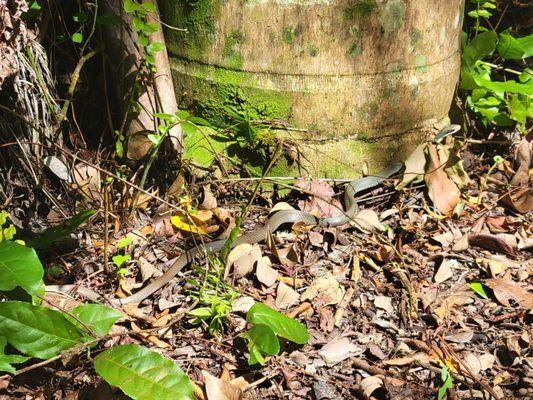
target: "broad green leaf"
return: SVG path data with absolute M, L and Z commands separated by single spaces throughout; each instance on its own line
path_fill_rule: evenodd
M 524 37 L 518 38 L 517 37 L 517 41 L 521 44 L 523 49 L 524 49 L 524 52 L 523 59 L 533 56 L 533 34 Z
M 98 335 L 103 336 L 109 332 L 115 322 L 123 316 L 121 312 L 109 307 L 97 304 L 81 304 L 70 311 L 84 323 L 92 329 L 92 331 Z M 77 325 L 79 321 L 71 320 Z
M 124 3 L 124 11 L 127 13 L 131 13 L 136 11 L 143 10 L 141 6 L 136 2 L 132 0 L 125 0 Z
M 505 31 L 500 34 L 497 46 L 498 53 L 503 59 L 514 60 L 519 60 L 523 58 L 525 50 L 521 42 L 519 41 L 508 32 L 510 31 Z
M 18 286 L 25 290 L 30 295 L 36 294 L 40 286 L 44 273 L 42 265 L 35 251 L 31 248 L 27 247 L 15 242 L 8 241 L 0 242 L 0 291 L 9 291 L 14 289 Z
M 157 52 L 159 52 L 165 49 L 165 45 L 163 43 L 157 42 L 153 42 L 155 43 L 151 43 L 146 47 L 146 51 L 150 54 L 153 54 Z
M 528 111 L 526 104 L 523 103 L 520 98 L 520 95 L 515 94 L 511 96 L 509 103 L 508 101 L 508 106 L 510 113 L 511 118 L 521 124 L 525 124 L 528 117 L 531 117 L 531 115 Z
M 83 40 L 83 34 L 79 32 L 75 32 L 71 37 L 72 42 L 77 43 L 81 43 Z
M 191 381 L 178 365 L 171 360 L 143 346 L 131 344 L 113 347 L 99 354 L 94 360 L 95 371 L 110 384 L 118 387 L 127 395 L 136 400 L 162 400 L 167 399 L 177 400 L 194 399 Z
M 473 282 L 469 284 L 470 288 L 484 299 L 488 299 L 488 297 L 484 289 L 482 284 L 478 282 Z
M 125 237 L 120 239 L 117 243 L 117 247 L 118 249 L 122 249 L 126 247 L 132 242 L 133 238 L 131 236 L 127 236 Z
M 132 25 L 134 30 L 138 32 L 138 31 L 142 31 L 142 30 L 144 26 L 144 22 L 141 18 L 137 17 L 134 17 L 132 20 Z
M 305 344 L 309 339 L 309 335 L 306 327 L 299 322 L 261 303 L 255 303 L 248 312 L 246 317 L 247 321 L 256 325 L 263 324 L 267 326 L 279 336 L 298 344 Z
M 144 34 L 139 34 L 138 37 L 138 42 L 142 47 L 146 47 L 149 44 L 147 36 L 143 35 Z
M 174 114 L 162 113 L 154 113 L 153 116 L 167 122 L 173 123 L 177 122 L 177 118 Z
M 147 137 L 154 145 L 158 145 L 161 139 L 161 136 L 157 134 L 148 134 Z
M 147 2 L 143 2 L 142 5 L 143 8 L 148 12 L 155 12 L 156 10 L 156 6 L 152 3 Z
M 96 211 L 92 209 L 88 209 L 83 211 L 82 211 L 72 217 L 68 220 L 58 225 L 48 229 L 38 238 L 30 242 L 31 247 L 38 249 L 44 249 L 49 247 L 53 242 L 66 236 L 73 232 L 78 227 L 92 216 Z
M 147 36 L 154 33 L 158 31 L 158 27 L 156 23 L 154 22 L 148 22 L 144 24 L 142 28 L 142 32 Z
M 228 144 L 217 140 L 213 137 L 218 133 L 212 128 L 207 126 L 199 128 L 188 122 L 181 122 L 181 126 L 184 134 L 184 142 L 185 148 L 184 155 L 184 159 L 192 161 L 195 164 L 201 167 L 209 167 L 212 163 L 216 155 L 215 153 L 222 153 Z M 178 116 L 178 118 L 183 119 Z
M 129 255 L 123 255 L 119 254 L 112 257 L 112 259 L 113 263 L 119 268 L 121 267 L 123 263 L 131 259 L 131 256 Z
M 259 350 L 260 354 L 277 355 L 280 349 L 279 341 L 272 329 L 264 324 L 259 324 L 254 326 L 244 335 L 248 340 L 248 349 L 250 354 L 249 363 L 251 366 L 258 362 L 264 365 L 264 358 L 257 357 L 255 350 Z
M 188 121 L 196 125 L 203 126 L 211 126 L 211 123 L 204 119 L 205 118 L 191 116 L 191 117 L 188 118 Z
M 443 367 L 441 371 L 441 379 L 443 382 L 442 386 L 439 388 L 438 393 L 437 399 L 442 400 L 448 389 L 449 389 L 453 387 L 453 383 L 451 375 L 446 367 Z
M 490 31 L 476 35 L 472 40 L 463 50 L 462 58 L 463 62 L 466 66 L 472 66 L 478 60 L 480 60 L 491 54 L 496 48 L 497 33 Z
M 493 81 L 478 76 L 474 76 L 475 82 L 480 86 L 488 89 L 503 97 L 504 92 L 517 93 L 525 95 L 533 95 L 533 82 L 529 81 L 525 83 L 519 83 L 513 80 L 509 80 L 504 82 L 497 81 Z
M 178 110 L 175 114 L 178 119 L 183 120 L 187 119 L 188 118 L 190 114 L 185 110 Z
M 493 15 L 489 11 L 484 9 L 479 9 L 481 10 L 473 10 L 469 12 L 468 13 L 467 15 L 473 18 L 477 18 L 481 17 L 488 18 Z
M 260 351 L 257 347 L 253 345 L 249 345 L 248 347 L 249 355 L 248 364 L 251 365 L 259 364 L 263 366 L 266 362 L 265 358 L 263 356 Z
M 86 337 L 82 331 L 72 323 L 60 312 L 45 307 L 17 301 L 8 301 L 0 303 L 0 336 L 4 336 L 10 345 L 27 355 L 43 359 L 48 359 L 84 341 Z
M 6 337 L 0 336 L 0 371 L 7 372 L 13 374 L 17 371 L 11 364 L 17 364 L 22 363 L 28 360 L 28 357 L 23 356 L 19 355 L 5 355 L 4 350 L 7 343 Z

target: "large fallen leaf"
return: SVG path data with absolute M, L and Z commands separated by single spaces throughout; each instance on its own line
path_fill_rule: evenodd
M 310 300 L 317 307 L 321 307 L 338 304 L 343 298 L 345 291 L 344 289 L 330 272 L 315 279 L 301 296 L 301 301 Z
M 177 364 L 171 360 L 143 346 L 129 344 L 115 346 L 101 353 L 94 358 L 94 367 L 97 373 L 105 379 L 109 384 L 119 387 L 126 394 L 135 400 L 162 399 L 184 400 L 193 399 L 193 388 L 190 380 Z
M 494 251 L 499 253 L 503 253 L 510 256 L 516 256 L 515 250 L 501 237 L 497 235 L 479 233 L 477 234 L 472 234 L 468 236 L 468 241 L 470 245 L 483 248 L 487 250 Z
M 261 249 L 257 244 L 242 243 L 233 248 L 227 256 L 225 278 L 229 275 L 229 272 L 233 266 L 233 272 L 236 279 L 244 276 L 253 270 L 254 265 L 262 258 Z
M 236 386 L 229 382 L 220 379 L 210 374 L 206 371 L 202 371 L 202 374 L 205 380 L 205 387 L 208 400 L 240 400 L 242 397 L 242 390 Z
M 505 205 L 513 210 L 518 212 L 524 214 L 533 210 L 533 189 L 526 187 L 522 189 L 515 192 L 508 192 L 501 198 L 501 202 Z
M 299 302 L 300 296 L 294 289 L 282 282 L 280 282 L 277 287 L 276 302 L 276 307 L 280 308 L 280 309 L 284 308 L 288 308 Z
M 257 279 L 267 287 L 271 286 L 275 283 L 277 279 L 279 274 L 276 270 L 272 268 L 270 260 L 268 257 L 265 256 L 258 260 L 256 269 L 256 273 Z
M 318 352 L 320 355 L 328 365 L 333 365 L 338 363 L 354 355 L 355 354 L 362 353 L 362 349 L 358 346 L 353 343 L 346 337 L 337 337 L 332 340 L 321 348 Z
M 533 308 L 533 292 L 530 291 L 530 286 L 525 286 L 521 283 L 514 282 L 510 279 L 510 275 L 508 272 L 503 278 L 492 278 L 484 281 L 485 285 L 492 289 L 497 300 L 506 307 L 511 307 L 510 300 L 515 301 L 519 306 L 528 309 Z
M 377 376 L 370 376 L 363 379 L 360 384 L 361 390 L 363 391 L 363 395 L 365 399 L 369 399 L 372 397 L 372 393 L 383 386 L 383 379 Z
M 338 200 L 333 199 L 334 191 L 330 185 L 323 181 L 312 180 L 312 181 L 299 179 L 294 185 L 313 195 L 311 198 L 305 201 L 300 201 L 299 204 L 301 210 L 312 214 L 319 217 L 334 217 L 342 214 L 342 206 Z
M 460 201 L 460 192 L 455 183 L 449 179 L 444 169 L 445 160 L 441 162 L 436 147 L 432 144 L 428 144 L 428 170 L 425 177 L 425 181 L 428 189 L 428 195 L 437 210 L 446 215 L 450 214 Z
M 381 223 L 380 224 L 379 218 L 377 214 L 374 210 L 368 209 L 362 209 L 356 213 L 356 214 L 353 218 L 355 222 L 362 230 L 370 232 L 374 231 L 378 231 L 383 232 L 385 229 Z
M 202 227 L 191 223 L 185 222 L 181 216 L 177 215 L 171 217 L 170 220 L 172 224 L 173 225 L 177 228 L 184 231 L 194 233 L 198 233 L 203 235 L 207 234 L 206 230 Z

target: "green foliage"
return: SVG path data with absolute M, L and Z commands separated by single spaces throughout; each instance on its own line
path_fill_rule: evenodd
M 280 350 L 279 340 L 277 338 L 275 333 L 269 326 L 260 324 L 259 325 L 255 325 L 248 331 L 243 334 L 243 337 L 248 340 L 249 361 L 249 365 L 254 365 L 258 363 L 264 365 L 266 361 L 263 355 L 277 355 Z
M 0 242 L 0 291 L 9 291 L 14 289 L 20 287 L 31 295 L 37 294 L 40 288 L 44 272 L 42 265 L 36 253 L 33 249 L 12 241 Z
M 439 389 L 437 398 L 438 400 L 442 400 L 448 390 L 453 387 L 453 383 L 452 378 L 449 367 L 444 365 L 441 369 L 441 378 L 442 384 Z
M 469 284 L 469 287 L 476 293 L 480 296 L 485 299 L 488 299 L 488 295 L 487 295 L 483 286 L 480 282 L 473 282 Z
M 0 303 L 0 336 L 4 336 L 9 344 L 24 354 L 43 359 L 48 359 L 58 354 L 62 351 L 70 348 L 81 342 L 88 336 L 71 322 L 60 312 L 42 306 L 16 301 L 7 301 Z
M 123 317 L 122 313 L 112 308 L 97 304 L 82 304 L 71 310 L 72 314 L 76 316 L 81 321 L 90 328 L 96 334 L 102 336 L 108 333 L 117 320 Z M 82 328 L 77 320 L 71 319 L 72 322 Z
M 26 362 L 29 358 L 24 356 L 16 355 L 5 355 L 5 347 L 7 343 L 6 337 L 0 336 L 0 371 L 7 372 L 13 374 L 16 372 L 15 368 L 10 364 L 16 364 Z
M 0 242 L 4 241 L 5 240 L 12 240 L 15 234 L 16 234 L 16 230 L 13 224 L 10 224 L 6 227 L 3 226 L 6 225 L 9 214 L 4 210 L 3 210 L 1 211 L 0 212 Z
M 309 335 L 306 327 L 297 321 L 261 303 L 255 303 L 247 313 L 246 320 L 250 323 L 254 325 L 250 330 L 242 335 L 248 342 L 248 347 L 250 355 L 248 362 L 251 366 L 257 363 L 264 365 L 265 361 L 263 355 L 278 355 L 280 347 L 277 336 L 281 337 L 298 344 L 305 344 L 309 339 Z
M 197 272 L 203 272 L 205 276 L 202 282 L 195 279 L 189 279 L 188 282 L 193 288 L 189 292 L 192 297 L 196 298 L 201 306 L 196 308 L 188 313 L 194 318 L 190 321 L 194 324 L 206 323 L 210 334 L 214 335 L 223 331 L 225 318 L 231 310 L 233 300 L 238 297 L 239 293 L 232 288 L 223 278 L 224 269 L 222 263 L 217 259 L 210 259 L 210 265 L 214 268 L 214 272 L 208 271 L 204 271 L 200 268 L 195 268 Z
M 478 116 L 484 125 L 513 126 L 517 124 L 521 130 L 525 132 L 526 122 L 533 114 L 533 74 L 529 68 L 519 71 L 507 67 L 510 61 L 521 61 L 533 54 L 533 35 L 520 38 L 513 37 L 509 28 L 499 34 L 484 27 L 481 23 L 482 19 L 491 17 L 495 7 L 495 0 L 470 0 L 476 8 L 466 14 L 474 19 L 473 36 L 469 41 L 467 33 L 463 32 L 463 49 L 460 87 L 467 93 L 466 104 Z M 489 58 L 501 58 L 503 65 L 492 64 L 485 60 Z
M 70 234 L 83 223 L 89 219 L 96 211 L 92 209 L 87 209 L 75 215 L 66 221 L 56 226 L 50 228 L 37 238 L 29 242 L 29 245 L 37 249 L 45 249 L 51 246 L 56 241 Z
M 157 353 L 139 345 L 131 344 L 116 346 L 101 353 L 93 359 L 96 372 L 109 383 L 122 389 L 124 393 L 136 400 L 161 399 L 173 399 L 178 400 L 193 399 L 193 388 L 190 380 L 180 367 L 171 360 Z

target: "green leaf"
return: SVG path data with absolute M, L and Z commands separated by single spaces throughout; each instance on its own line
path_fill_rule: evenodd
M 81 304 L 70 311 L 84 323 L 92 329 L 92 331 L 98 335 L 102 336 L 108 333 L 117 320 L 123 317 L 122 313 L 112 308 L 97 304 Z M 78 321 L 71 319 L 74 324 L 79 325 Z
M 182 120 L 186 120 L 189 116 L 191 114 L 185 110 L 178 110 L 175 114 L 178 119 Z
M 252 345 L 251 347 L 249 344 L 248 348 L 249 352 L 249 356 L 248 363 L 250 366 L 254 365 L 258 363 L 263 366 L 266 362 L 265 358 L 263 356 L 260 351 L 257 347 Z
M 73 21 L 74 21 L 78 23 L 84 23 L 88 18 L 86 13 L 82 12 L 76 12 L 72 17 Z
M 142 5 L 143 8 L 148 12 L 155 12 L 156 10 L 156 6 L 152 3 L 147 2 L 143 2 Z
M 267 326 L 279 336 L 298 344 L 305 344 L 309 339 L 309 335 L 306 327 L 299 322 L 261 303 L 255 303 L 248 312 L 246 317 L 247 321 L 256 325 L 263 324 Z
M 479 9 L 481 10 L 473 10 L 469 12 L 468 13 L 467 15 L 473 18 L 480 18 L 478 17 L 488 18 L 493 15 L 488 10 L 484 9 Z
M 508 103 L 508 107 L 510 114 L 511 118 L 521 124 L 525 124 L 528 117 L 531 117 L 531 115 L 528 111 L 526 104 L 523 103 L 520 98 L 520 95 L 514 94 Z
M 142 10 L 142 9 L 139 4 L 132 0 L 125 0 L 124 3 L 124 11 L 127 13 L 131 13 L 137 11 Z
M 154 145 L 158 145 L 161 139 L 161 136 L 157 134 L 148 134 L 147 137 Z
M 253 326 L 244 336 L 248 341 L 248 349 L 250 354 L 249 363 L 251 366 L 258 362 L 264 365 L 264 361 L 263 354 L 272 355 L 278 355 L 280 348 L 279 341 L 272 329 L 266 325 L 260 324 Z M 261 353 L 261 357 L 257 357 L 256 350 L 257 350 Z
M 25 290 L 28 294 L 33 295 L 37 293 L 44 275 L 44 271 L 41 263 L 35 251 L 31 248 L 27 247 L 15 242 L 8 241 L 0 242 L 0 291 L 9 291 L 14 289 L 18 286 Z
M 484 289 L 482 284 L 478 282 L 473 282 L 469 284 L 470 288 L 484 299 L 488 299 L 488 297 Z
M 44 249 L 50 247 L 53 242 L 70 234 L 83 223 L 96 213 L 96 211 L 92 209 L 87 209 L 77 214 L 66 221 L 58 225 L 48 229 L 38 238 L 30 242 L 31 246 L 37 249 Z
M 169 399 L 178 400 L 193 399 L 193 388 L 190 380 L 180 367 L 171 360 L 143 346 L 131 344 L 112 347 L 94 358 L 94 367 L 97 373 L 101 376 L 110 384 L 118 387 L 127 395 L 136 400 L 158 400 Z
M 524 59 L 533 56 L 533 34 L 531 34 L 525 37 L 517 38 L 517 40 L 521 45 L 524 51 L 523 57 Z
M 177 122 L 177 118 L 174 114 L 162 113 L 153 113 L 154 117 L 161 119 L 163 121 L 170 122 L 168 123 L 173 123 Z
M 229 143 L 224 143 L 215 139 L 216 131 L 209 127 L 205 127 L 199 128 L 188 122 L 181 122 L 181 126 L 184 134 L 184 140 L 185 150 L 183 155 L 184 159 L 189 160 L 202 167 L 209 167 L 215 158 L 216 154 L 213 151 L 220 153 L 227 147 Z
M 71 37 L 72 42 L 77 43 L 81 43 L 83 41 L 83 37 L 82 33 L 78 32 L 75 32 Z
M 133 238 L 129 236 L 127 236 L 125 237 L 120 239 L 117 243 L 117 247 L 118 249 L 122 249 L 126 247 L 132 242 Z
M 3 229 L 2 233 L 0 235 L 0 241 L 3 240 L 12 240 L 14 236 L 16 233 L 16 229 L 13 224 L 10 224 L 7 228 Z M 3 239 L 2 237 L 3 235 Z
M 153 42 L 155 43 L 150 43 L 146 48 L 146 52 L 147 50 L 148 54 L 153 54 L 157 52 L 159 52 L 165 49 L 165 45 L 163 43 L 157 42 Z
M 202 126 L 206 126 L 210 127 L 211 125 L 211 123 L 204 119 L 203 118 L 191 116 L 191 117 L 188 118 L 188 121 L 196 125 Z
M 0 336 L 5 336 L 9 344 L 24 354 L 43 359 L 48 359 L 82 342 L 86 337 L 82 331 L 71 322 L 60 312 L 45 307 L 17 301 L 8 301 L 0 303 Z
M 138 32 L 143 30 L 144 24 L 145 24 L 143 20 L 142 19 L 138 17 L 134 17 L 132 20 L 132 25 L 134 30 Z
M 119 254 L 112 257 L 113 264 L 114 263 L 118 269 L 119 268 L 120 268 L 124 262 L 125 262 L 131 259 L 131 256 L 129 255 L 121 255 Z
M 496 47 L 497 33 L 490 31 L 476 35 L 472 40 L 463 50 L 462 59 L 464 65 L 469 66 L 474 65 L 477 60 L 481 60 L 487 56 L 492 54 Z
M 149 35 L 154 33 L 158 31 L 158 25 L 154 22 L 149 22 L 145 23 L 142 30 L 144 34 L 148 36 Z
M 508 32 L 510 31 L 505 31 L 500 34 L 497 46 L 498 53 L 503 59 L 512 60 L 519 60 L 523 58 L 525 50 L 520 41 L 519 41 Z
M 147 36 L 143 35 L 144 34 L 139 34 L 138 36 L 138 40 L 140 46 L 145 47 L 149 44 Z
M 443 382 L 442 386 L 440 387 L 438 391 L 438 395 L 437 399 L 442 400 L 448 389 L 452 388 L 453 387 L 453 383 L 451 375 L 446 367 L 442 367 L 441 372 L 441 379 Z
M 118 140 L 117 140 L 115 144 L 115 148 L 116 154 L 118 158 L 122 158 L 124 154 L 124 149 L 122 141 Z
M 0 371 L 7 372 L 13 374 L 17 371 L 11 364 L 16 364 L 26 362 L 29 358 L 24 356 L 18 355 L 6 355 L 4 351 L 7 342 L 6 337 L 0 336 Z

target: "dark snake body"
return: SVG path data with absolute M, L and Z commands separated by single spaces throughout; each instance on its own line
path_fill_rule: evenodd
M 352 220 L 357 210 L 356 196 L 362 192 L 376 187 L 386 179 L 398 172 L 403 167 L 402 162 L 390 166 L 379 174 L 358 179 L 346 184 L 344 193 L 345 213 L 339 216 L 328 218 L 317 218 L 311 214 L 296 210 L 282 210 L 275 213 L 269 218 L 264 226 L 239 237 L 233 242 L 232 247 L 245 243 L 257 243 L 265 240 L 269 231 L 274 232 L 281 226 L 288 223 L 302 222 L 307 225 L 334 226 L 340 226 Z M 216 252 L 222 249 L 227 240 L 223 239 L 194 247 L 184 253 L 159 277 L 137 292 L 125 298 L 113 298 L 108 301 L 114 306 L 119 306 L 134 303 L 139 303 L 167 284 L 173 278 L 187 265 L 193 261 L 196 256 L 203 252 Z M 46 287 L 46 292 L 55 292 L 66 293 L 74 291 L 83 295 L 91 301 L 98 302 L 101 296 L 92 290 L 74 285 L 51 285 Z

